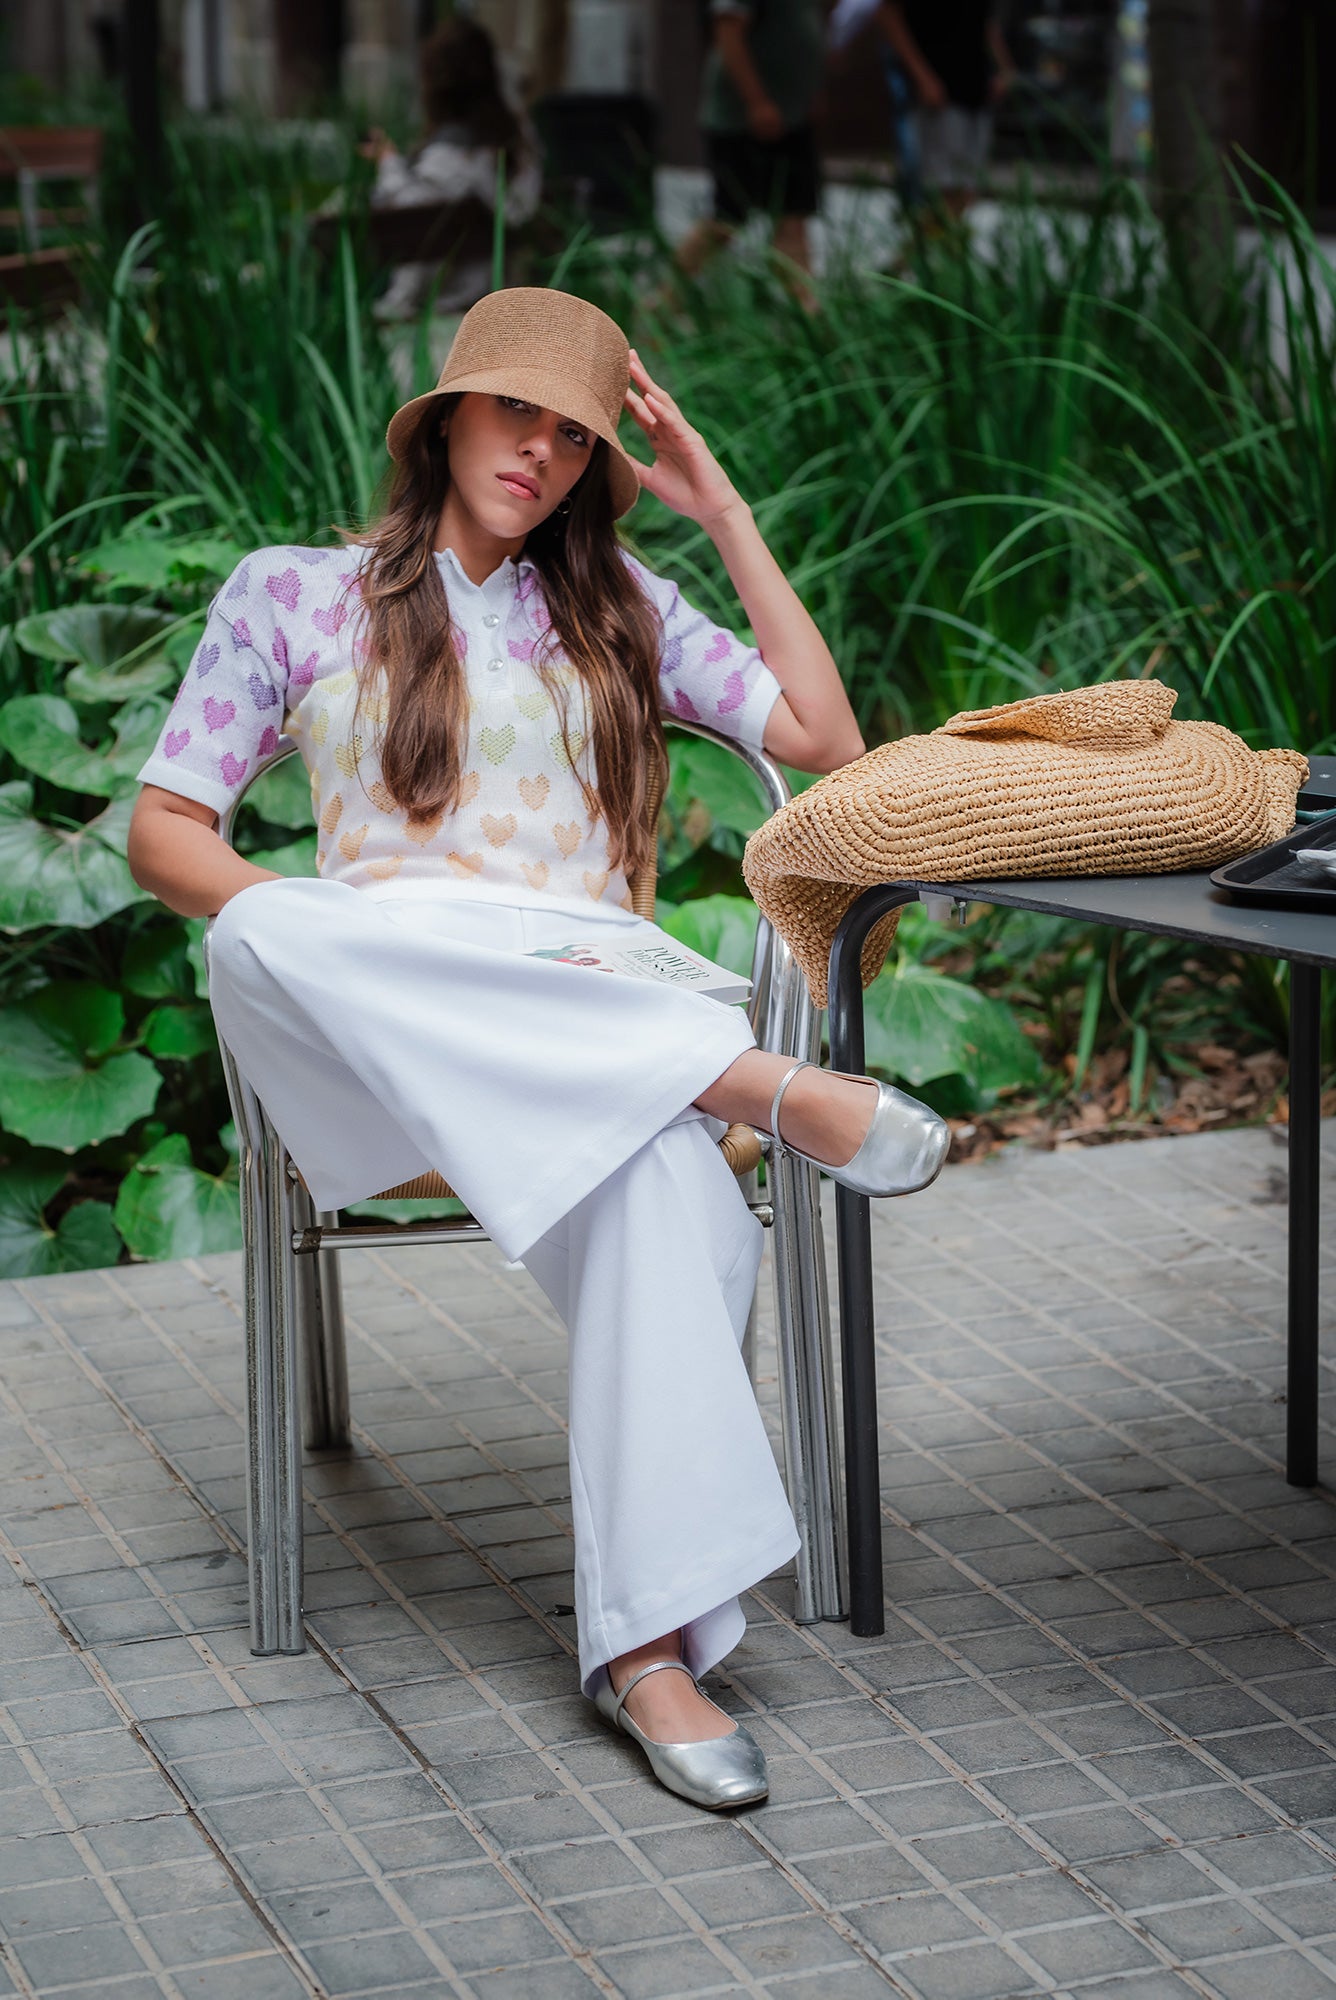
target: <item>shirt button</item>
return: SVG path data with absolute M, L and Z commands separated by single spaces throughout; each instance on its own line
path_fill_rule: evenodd
M 484 617 L 483 622 L 488 629 L 494 629 L 499 623 L 499 615 L 494 613 L 489 613 Z
M 488 671 L 495 672 L 502 670 L 503 666 L 503 661 L 498 658 L 494 658 L 487 663 Z

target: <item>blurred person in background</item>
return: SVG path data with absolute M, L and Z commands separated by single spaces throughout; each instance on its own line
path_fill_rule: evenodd
M 958 219 L 976 197 L 987 166 L 992 141 L 993 107 L 1012 88 L 1016 71 L 996 13 L 995 0 L 882 0 L 877 21 L 895 60 L 907 77 L 915 99 L 911 118 L 915 129 L 923 198 L 938 207 L 950 219 Z
M 823 0 L 707 0 L 711 40 L 702 83 L 700 119 L 713 186 L 713 215 L 691 231 L 678 250 L 679 267 L 693 276 L 757 209 L 774 218 L 773 248 L 803 274 L 812 270 L 808 221 L 818 210 L 820 179 L 814 124 L 824 76 Z M 809 287 L 800 283 L 797 293 L 810 308 L 815 302 Z
M 486 30 L 467 17 L 449 19 L 422 43 L 420 55 L 420 82 L 425 135 L 406 159 L 380 129 L 372 129 L 359 151 L 376 162 L 372 207 L 402 207 L 475 198 L 494 207 L 499 158 L 505 165 L 505 221 L 515 226 L 534 215 L 542 189 L 537 135 L 507 99 L 499 75 L 494 46 Z M 463 311 L 491 289 L 490 260 L 475 258 L 443 268 L 439 260 L 399 265 L 375 310 L 379 320 L 413 319 L 435 288 L 438 311 Z
M 909 213 L 922 206 L 924 200 L 918 148 L 918 135 L 914 115 L 914 96 L 909 77 L 887 38 L 878 36 L 890 112 L 892 143 L 898 169 L 896 187 L 902 208 Z M 838 56 L 857 42 L 861 34 L 878 16 L 883 0 L 838 0 L 827 23 L 827 42 L 832 54 Z

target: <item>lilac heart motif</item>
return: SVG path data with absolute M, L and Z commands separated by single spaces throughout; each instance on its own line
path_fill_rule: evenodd
M 335 636 L 346 621 L 348 613 L 345 606 L 339 601 L 326 609 L 316 609 L 312 614 L 312 622 L 318 631 L 328 637 Z
M 286 676 L 289 670 L 289 658 L 286 637 L 280 630 L 275 630 L 272 646 L 272 655 L 281 672 Z
M 253 647 L 253 640 L 249 626 L 245 618 L 239 617 L 234 621 L 232 628 L 232 641 L 234 650 L 240 650 L 245 647 Z
M 719 714 L 727 714 L 742 707 L 746 700 L 746 687 L 744 678 L 740 670 L 734 669 L 725 680 L 723 693 L 717 704 Z
M 730 636 L 725 632 L 716 632 L 703 657 L 706 664 L 716 664 L 727 657 L 731 648 Z
M 277 575 L 266 577 L 265 588 L 273 599 L 289 611 L 295 611 L 301 593 L 301 581 L 295 569 L 290 568 Z
M 314 673 L 320 657 L 318 651 L 313 651 L 306 660 L 292 668 L 289 678 L 289 686 L 297 687 L 310 685 L 314 678 Z
M 356 570 L 339 574 L 338 580 L 348 591 L 351 595 L 361 597 L 360 581 Z
M 660 662 L 660 671 L 664 674 L 671 674 L 677 671 L 681 665 L 683 656 L 683 645 L 680 637 L 676 637 L 665 645 Z
M 244 597 L 247 593 L 249 586 L 249 566 L 245 565 L 237 571 L 233 581 L 227 591 L 226 598 L 230 601 Z
M 191 731 L 187 728 L 179 731 L 168 730 L 164 739 L 164 753 L 169 758 L 175 758 L 186 748 L 190 741 Z
M 684 690 L 678 688 L 673 690 L 673 703 L 676 713 L 684 719 L 697 721 L 701 720 L 699 712 L 694 703 Z
M 262 759 L 272 755 L 278 746 L 279 738 L 278 732 L 273 725 L 267 725 L 263 732 L 258 745 L 257 754 Z
M 209 695 L 204 702 L 204 715 L 206 723 L 211 733 L 227 727 L 233 720 L 236 713 L 235 704 L 229 700 L 221 702 Z
M 239 759 L 229 751 L 221 759 L 220 770 L 225 783 L 231 788 L 235 788 L 240 782 L 248 766 L 248 760 Z
M 209 644 L 201 645 L 197 652 L 195 664 L 197 676 L 201 678 L 207 677 L 216 665 L 220 657 L 220 646 L 216 643 L 210 642 Z
M 294 549 L 293 553 L 298 561 L 309 567 L 320 565 L 327 561 L 331 552 L 323 549 L 316 550 Z
M 259 710 L 265 710 L 275 705 L 279 698 L 277 691 L 269 680 L 257 672 L 248 678 L 248 686 L 254 706 Z

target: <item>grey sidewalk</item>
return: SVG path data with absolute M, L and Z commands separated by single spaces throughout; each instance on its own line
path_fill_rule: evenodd
M 357 1455 L 309 1465 L 309 1654 L 260 1662 L 248 1654 L 242 1564 L 240 1260 L 230 1256 L 0 1286 L 0 1993 L 261 2000 L 306 1994 L 491 2000 L 775 1993 L 787 2000 L 996 2000 L 1035 1993 L 1093 2000 L 1336 2000 L 1336 1507 L 1282 1480 L 1284 1153 L 1269 1133 L 1251 1131 L 952 1169 L 927 1195 L 877 1211 L 889 1627 L 883 1640 L 853 1641 L 844 1626 L 796 1627 L 783 1577 L 755 1592 L 748 1637 L 718 1687 L 767 1745 L 775 1788 L 765 1809 L 718 1821 L 673 1800 L 573 1693 L 562 1335 L 528 1279 L 483 1247 L 345 1258 Z

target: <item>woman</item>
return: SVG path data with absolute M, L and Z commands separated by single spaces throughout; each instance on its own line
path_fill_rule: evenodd
M 458 16 L 440 26 L 421 46 L 420 79 L 425 132 L 418 147 L 407 160 L 379 129 L 373 129 L 359 150 L 377 163 L 371 198 L 372 207 L 401 207 L 476 199 L 495 206 L 498 161 L 505 167 L 504 219 L 512 226 L 527 222 L 537 210 L 541 189 L 538 138 L 507 101 L 498 75 L 494 46 L 484 27 Z M 477 258 L 450 267 L 442 277 L 440 261 L 398 265 L 375 310 L 378 320 L 414 319 L 440 276 L 434 302 L 438 311 L 464 310 L 490 288 L 490 260 Z
M 923 1184 L 940 1166 L 944 1126 L 898 1093 L 757 1050 L 744 1013 L 694 994 L 527 954 L 577 938 L 635 942 L 626 878 L 653 850 L 646 800 L 665 755 L 661 714 L 700 718 L 801 768 L 827 772 L 862 752 L 860 737 L 831 656 L 709 448 L 596 307 L 553 290 L 492 293 L 463 320 L 437 387 L 396 412 L 387 440 L 398 467 L 386 511 L 360 544 L 341 551 L 277 547 L 247 557 L 215 599 L 201 645 L 141 780 L 128 854 L 136 879 L 183 915 L 210 914 L 210 998 L 221 1034 L 258 1093 L 321 1209 L 338 1207 L 437 1168 L 510 1258 L 521 1258 L 570 1328 L 571 1461 L 581 1685 L 606 1715 L 640 1741 L 662 1783 L 705 1806 L 765 1796 L 762 1753 L 695 1685 L 741 1638 L 739 1594 L 793 1555 L 798 1539 L 738 1349 L 760 1257 L 760 1232 L 715 1144 L 723 1119 L 774 1129 L 784 1100 L 784 1142 L 871 1194 Z M 232 852 L 212 829 L 247 772 L 276 749 L 281 726 L 309 764 L 320 840 L 317 879 L 285 879 Z M 614 525 L 643 487 L 711 535 L 758 638 L 756 649 L 716 627 L 618 546 Z M 616 438 L 623 402 L 651 444 L 652 464 L 633 462 Z

